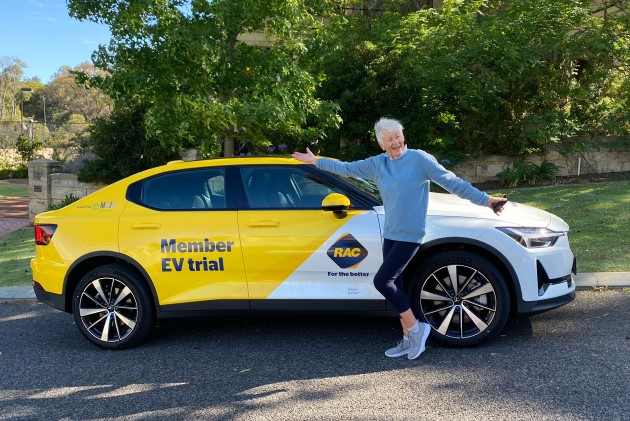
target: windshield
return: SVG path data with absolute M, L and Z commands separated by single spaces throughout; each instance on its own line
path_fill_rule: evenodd
M 377 202 L 382 205 L 382 199 L 379 191 L 376 185 L 373 181 L 361 178 L 355 177 L 350 177 L 337 175 L 337 176 L 361 191 L 370 196 Z

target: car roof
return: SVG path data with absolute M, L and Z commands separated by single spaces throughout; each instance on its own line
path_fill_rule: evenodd
M 166 172 L 189 169 L 213 167 L 218 166 L 234 166 L 257 165 L 305 165 L 304 163 L 289 157 L 273 156 L 249 156 L 247 157 L 217 158 L 204 160 L 186 161 L 181 160 L 171 161 L 163 165 L 151 168 L 137 173 L 127 178 L 127 182 L 131 182 L 154 175 Z

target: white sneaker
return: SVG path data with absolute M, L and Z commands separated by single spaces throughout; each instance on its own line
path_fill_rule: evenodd
M 408 354 L 411 342 L 407 337 L 403 337 L 403 339 L 398 342 L 396 346 L 385 351 L 385 355 L 392 358 L 395 357 L 399 357 Z
M 408 351 L 407 355 L 408 359 L 412 360 L 417 358 L 425 351 L 425 347 L 426 341 L 429 335 L 431 330 L 431 326 L 426 323 L 418 322 L 419 327 L 418 332 L 414 332 L 408 329 L 411 345 Z

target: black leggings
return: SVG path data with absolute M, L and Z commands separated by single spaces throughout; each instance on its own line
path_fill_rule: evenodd
M 403 272 L 406 267 L 419 249 L 420 244 L 416 243 L 407 242 L 384 239 L 383 246 L 383 262 L 376 274 L 373 281 L 376 288 L 397 310 L 400 314 L 406 311 L 410 308 L 409 300 L 403 289 Z

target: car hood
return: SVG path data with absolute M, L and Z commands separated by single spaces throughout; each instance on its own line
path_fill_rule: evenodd
M 486 207 L 476 206 L 469 201 L 452 194 L 434 193 L 430 193 L 428 216 L 448 216 L 470 218 L 479 218 L 496 221 L 496 226 L 546 227 L 553 230 L 564 231 L 568 231 L 568 226 L 563 220 L 548 212 L 525 204 L 509 201 L 507 202 L 501 215 L 495 215 L 493 211 Z

